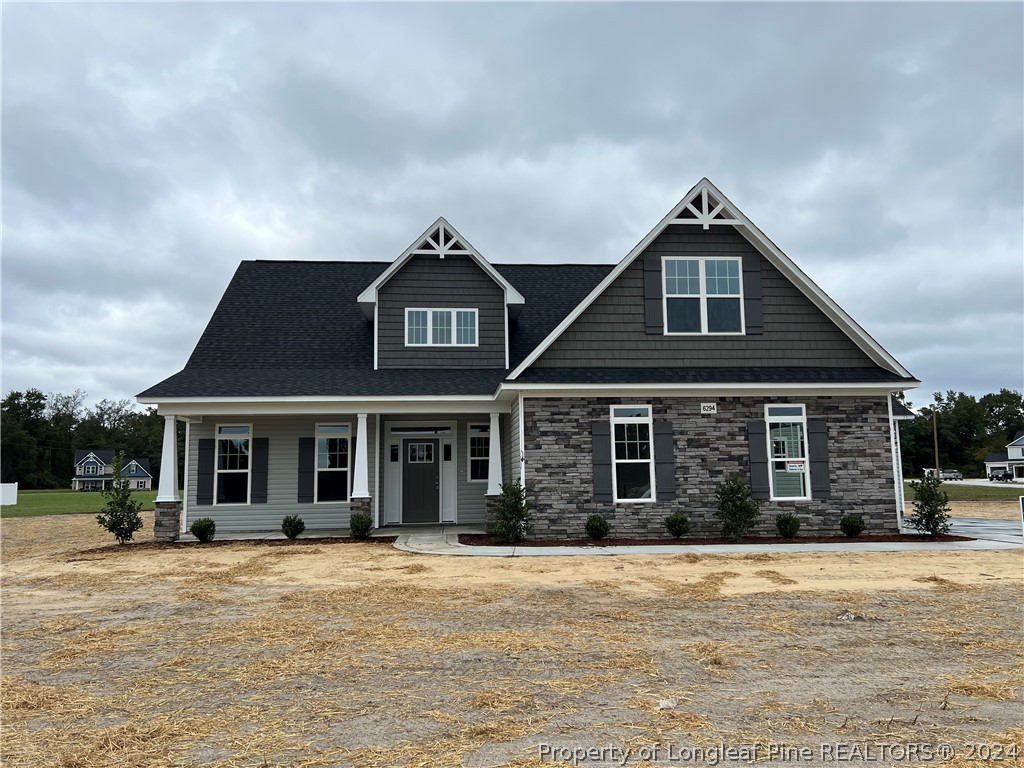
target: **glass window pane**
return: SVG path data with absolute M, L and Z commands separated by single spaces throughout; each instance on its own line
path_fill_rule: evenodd
M 741 328 L 740 307 L 740 299 L 736 298 L 707 298 L 708 332 L 713 333 L 739 332 Z
M 616 476 L 617 495 L 619 499 L 651 499 L 651 468 L 648 462 L 641 463 L 617 463 L 615 468 Z
M 707 295 L 739 295 L 740 291 L 739 272 L 739 262 L 735 260 L 707 260 L 705 264 Z
M 489 463 L 489 459 L 473 459 L 470 463 L 470 480 L 488 480 Z
M 240 472 L 236 473 L 217 473 L 217 504 L 248 503 L 248 473 Z
M 700 308 L 700 299 L 668 298 L 666 302 L 667 312 L 667 331 L 674 333 L 697 333 L 701 331 Z
M 806 472 L 788 471 L 788 465 L 786 461 L 771 461 L 772 479 L 775 498 L 796 498 L 806 496 L 805 488 L 806 478 Z
M 456 343 L 463 345 L 476 345 L 476 313 L 472 311 L 456 311 L 456 318 L 457 329 L 456 338 Z
M 773 458 L 789 458 L 798 459 L 805 458 L 805 452 L 803 426 L 802 422 L 791 422 L 787 423 L 769 423 L 769 438 Z
M 645 417 L 649 417 L 649 409 L 644 407 L 615 407 L 613 410 L 613 416 L 617 418 Z
M 248 435 L 249 429 L 247 426 L 222 426 L 218 428 L 218 435 Z
M 348 497 L 348 471 L 330 471 L 317 473 L 317 502 L 334 501 L 346 501 Z
M 768 406 L 768 416 L 803 416 L 804 411 L 802 406 Z
M 427 344 L 427 312 L 423 310 L 417 310 L 407 312 L 407 344 Z
M 431 344 L 447 345 L 452 343 L 452 329 L 451 325 L 452 313 L 448 311 L 432 311 L 432 323 L 433 323 Z
M 667 296 L 676 295 L 700 295 L 699 274 L 699 262 L 694 260 L 670 259 L 665 261 L 665 288 Z

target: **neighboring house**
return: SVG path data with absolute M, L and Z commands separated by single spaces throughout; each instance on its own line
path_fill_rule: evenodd
M 1007 451 L 989 454 L 985 459 L 986 477 L 990 477 L 992 473 L 1008 471 L 1012 473 L 1014 481 L 1024 481 L 1024 429 L 1015 434 L 1015 439 L 1007 445 Z
M 113 465 L 115 450 L 75 450 L 75 472 L 71 486 L 72 490 L 87 491 L 99 491 L 111 488 L 113 480 Z M 129 478 L 131 490 L 151 490 L 153 481 L 150 471 L 149 459 L 135 459 L 126 457 L 120 476 Z
M 679 509 L 690 515 L 694 532 L 717 532 L 715 491 L 730 473 L 745 477 L 764 504 L 766 532 L 777 512 L 797 512 L 806 531 L 836 531 L 844 513 L 861 512 L 872 531 L 897 531 L 901 489 L 891 394 L 920 383 L 816 285 L 705 178 L 616 265 L 576 264 L 492 264 L 442 217 L 392 262 L 242 262 L 184 369 L 137 396 L 166 417 L 162 467 L 177 468 L 175 420 L 186 423 L 185 496 L 179 501 L 175 473 L 163 472 L 157 503 L 157 537 L 172 538 L 198 516 L 215 519 L 219 531 L 278 530 L 284 515 L 300 515 L 310 530 L 345 527 L 351 511 L 370 512 L 376 526 L 489 522 L 502 481 L 523 478 L 539 536 L 580 536 L 588 514 L 606 514 L 616 535 L 662 535 L 666 516 Z

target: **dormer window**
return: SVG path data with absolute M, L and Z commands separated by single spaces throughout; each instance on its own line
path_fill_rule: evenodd
M 406 310 L 406 328 L 405 332 L 406 346 L 477 346 L 477 309 L 429 309 L 411 308 Z

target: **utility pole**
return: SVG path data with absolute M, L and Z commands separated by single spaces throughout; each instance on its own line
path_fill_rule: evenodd
M 935 478 L 941 481 L 941 477 L 939 463 L 939 455 L 937 429 L 937 407 L 933 406 L 932 412 L 933 418 L 933 434 L 934 448 L 935 470 Z

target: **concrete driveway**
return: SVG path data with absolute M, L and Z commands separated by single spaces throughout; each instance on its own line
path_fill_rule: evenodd
M 985 540 L 1019 544 L 1024 543 L 1024 529 L 1020 520 L 1006 520 L 958 517 L 951 519 L 951 534 Z

